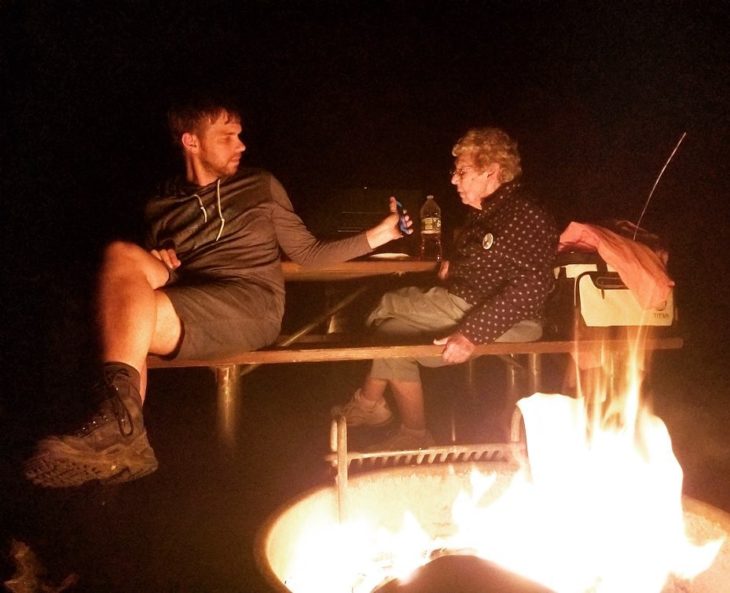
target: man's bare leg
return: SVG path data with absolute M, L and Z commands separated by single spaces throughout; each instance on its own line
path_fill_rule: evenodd
M 168 281 L 169 273 L 164 264 L 137 245 L 115 241 L 107 248 L 100 273 L 98 295 L 98 316 L 102 361 L 107 362 L 111 361 L 124 363 L 136 369 L 140 376 L 140 395 L 144 398 L 146 382 L 146 358 L 148 353 L 168 354 L 177 347 L 181 333 L 181 323 L 168 297 L 158 289 Z
M 78 430 L 71 434 L 47 437 L 38 444 L 36 454 L 26 462 L 25 476 L 36 484 L 48 487 L 78 486 L 92 480 L 98 480 L 104 483 L 116 483 L 139 478 L 156 470 L 158 463 L 147 437 L 142 412 L 146 382 L 146 357 L 149 352 L 167 354 L 175 350 L 181 334 L 181 324 L 168 297 L 158 289 L 167 282 L 169 275 L 167 268 L 162 262 L 138 246 L 127 243 L 117 242 L 110 245 L 105 252 L 99 278 L 98 301 L 98 319 L 102 352 L 103 378 L 96 394 L 99 400 L 97 412 Z

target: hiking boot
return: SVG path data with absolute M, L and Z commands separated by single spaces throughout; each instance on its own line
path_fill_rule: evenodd
M 373 444 L 366 448 L 366 452 L 389 451 L 404 451 L 424 449 L 436 445 L 433 437 L 428 430 L 420 431 L 415 431 L 401 426 L 399 429 L 389 436 L 382 440 Z
M 138 390 L 130 379 L 128 369 L 116 367 L 113 372 L 107 372 L 103 382 L 94 389 L 101 399 L 98 410 L 91 419 L 73 434 L 47 437 L 38 443 L 35 454 L 25 463 L 24 472 L 26 477 L 35 484 L 46 487 L 73 487 L 94 480 L 109 484 L 134 480 L 157 470 L 158 462 L 148 440 L 142 417 L 142 401 Z
M 348 402 L 341 406 L 336 406 L 332 408 L 331 413 L 333 417 L 344 416 L 348 426 L 352 427 L 361 426 L 368 426 L 373 427 L 382 426 L 390 422 L 394 416 L 383 398 L 373 404 L 363 397 L 359 388 Z

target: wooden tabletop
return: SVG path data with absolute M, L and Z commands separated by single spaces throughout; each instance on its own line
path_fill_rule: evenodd
M 281 262 L 286 281 L 321 281 L 348 280 L 375 276 L 390 275 L 400 275 L 408 273 L 429 272 L 436 270 L 437 262 L 430 260 L 421 260 L 414 258 L 386 259 L 375 258 L 370 258 L 363 260 L 357 260 L 323 266 L 302 266 L 290 261 Z

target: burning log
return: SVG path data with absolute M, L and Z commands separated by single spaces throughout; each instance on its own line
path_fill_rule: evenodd
M 446 555 L 435 559 L 418 569 L 407 580 L 393 580 L 376 589 L 373 593 L 555 593 L 551 590 L 504 569 L 491 562 L 469 555 Z

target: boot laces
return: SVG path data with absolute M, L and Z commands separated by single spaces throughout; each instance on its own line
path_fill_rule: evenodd
M 122 399 L 119 392 L 119 388 L 111 382 L 104 381 L 95 386 L 95 392 L 103 390 L 106 395 L 102 401 L 99 409 L 76 433 L 77 436 L 86 436 L 98 428 L 113 421 L 116 421 L 121 435 L 125 437 L 129 437 L 133 434 L 134 430 L 131 414 Z

